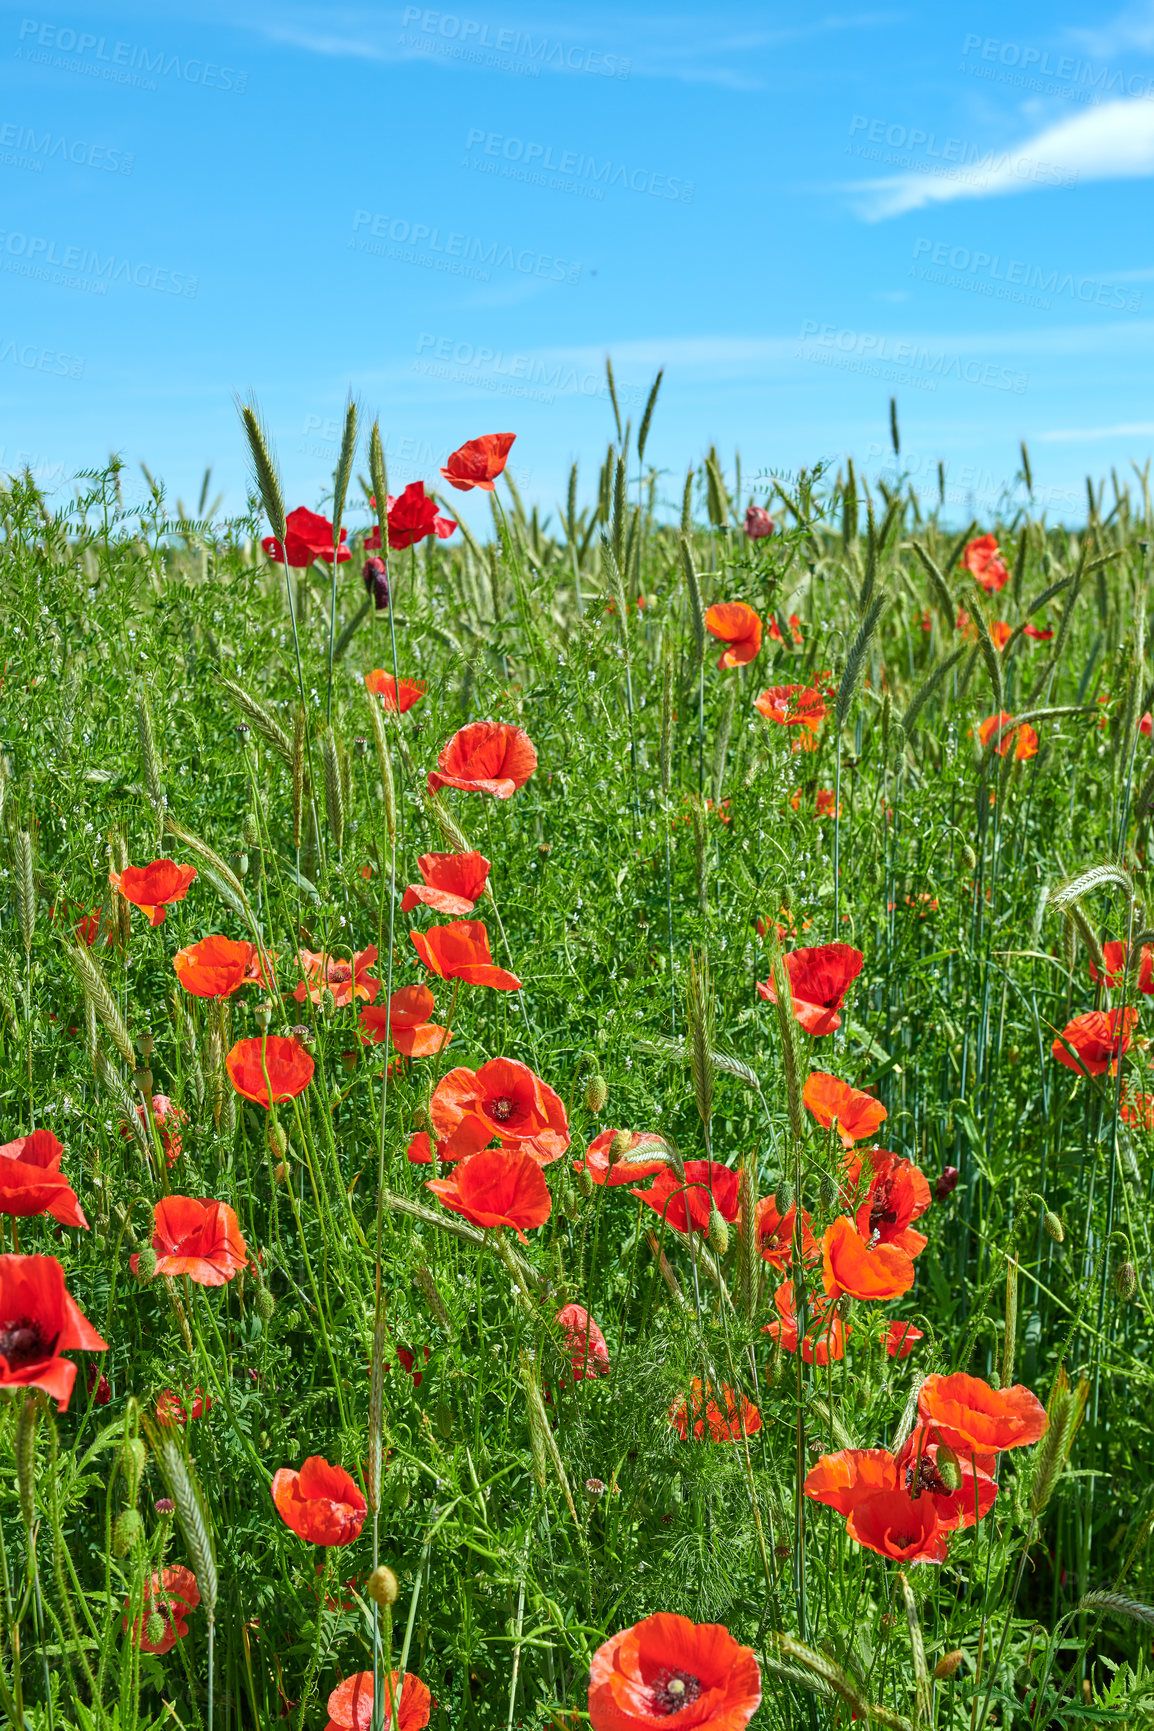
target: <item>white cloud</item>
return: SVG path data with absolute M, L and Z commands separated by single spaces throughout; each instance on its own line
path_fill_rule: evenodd
M 964 199 L 1000 196 L 1048 187 L 1154 175 L 1154 103 L 1141 98 L 1109 102 L 1045 128 L 1015 145 L 991 151 L 978 162 L 957 169 L 955 178 L 940 173 L 909 173 L 858 184 L 859 214 L 869 221 L 881 220 L 937 204 Z
M 1135 422 L 1095 428 L 1074 428 L 1050 430 L 1033 436 L 1039 443 L 1065 443 L 1128 437 L 1154 438 L 1154 422 Z

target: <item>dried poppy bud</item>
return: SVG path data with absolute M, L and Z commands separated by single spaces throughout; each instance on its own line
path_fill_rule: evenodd
M 286 1154 L 288 1146 L 286 1131 L 277 1121 L 269 1124 L 267 1142 L 270 1151 L 282 1159 Z
M 1045 1232 L 1055 1242 L 1061 1244 L 1065 1236 L 1064 1227 L 1060 1217 L 1054 1211 L 1046 1210 L 1043 1216 L 1043 1224 Z
M 724 1257 L 728 1248 L 729 1238 L 728 1227 L 720 1211 L 714 1206 L 710 1212 L 707 1233 L 708 1246 L 720 1257 Z
M 774 1195 L 774 1205 L 779 1215 L 784 1218 L 794 1203 L 794 1187 L 788 1178 L 783 1178 L 778 1185 Z
M 146 1247 L 137 1255 L 136 1278 L 143 1283 L 149 1281 L 155 1276 L 157 1263 L 156 1252 L 150 1247 Z
M 962 1476 L 957 1455 L 951 1447 L 943 1443 L 938 1445 L 936 1460 L 937 1472 L 947 1493 L 954 1494 L 961 1488 Z
M 933 1673 L 935 1680 L 940 1681 L 950 1680 L 955 1676 L 964 1659 L 964 1652 L 960 1649 L 955 1649 L 945 1654 L 939 1659 L 934 1668 Z
M 165 1619 L 159 1611 L 155 1609 L 148 1614 L 145 1627 L 147 1640 L 150 1646 L 154 1648 L 159 1646 L 163 1641 L 167 1632 L 168 1626 Z
M 379 1565 L 369 1575 L 366 1588 L 369 1598 L 380 1607 L 390 1606 L 396 1603 L 399 1593 L 399 1585 L 395 1573 L 385 1565 Z
M 944 1202 L 954 1190 L 958 1182 L 960 1174 L 959 1169 L 953 1166 L 945 1166 L 935 1183 L 934 1193 L 936 1201 Z
M 552 850 L 552 844 L 547 842 L 538 843 L 537 849 L 538 853 L 541 857 L 548 857 Z
M 792 1555 L 792 1546 L 787 1542 L 782 1541 L 776 1544 L 773 1551 L 774 1556 L 779 1560 L 784 1560 L 788 1558 Z
M 273 1174 L 275 1182 L 280 1183 L 287 1183 L 291 1169 L 286 1161 L 279 1161 L 274 1168 Z
M 589 1079 L 586 1086 L 585 1101 L 587 1110 L 594 1114 L 599 1114 L 604 1108 L 607 1102 L 608 1094 L 608 1088 L 604 1077 L 599 1074 L 594 1074 Z
M 1137 1274 L 1134 1264 L 1128 1260 L 1124 1260 L 1115 1267 L 1113 1274 L 1113 1282 L 1115 1293 L 1120 1302 L 1128 1302 L 1134 1295 L 1137 1288 Z
M 258 1290 L 255 1302 L 257 1312 L 262 1321 L 268 1321 L 274 1313 L 276 1301 L 271 1291 L 266 1287 L 261 1286 Z
M 140 1515 L 135 1508 L 125 1508 L 118 1516 L 113 1526 L 112 1541 L 114 1555 L 122 1558 L 128 1555 L 142 1535 L 143 1523 Z

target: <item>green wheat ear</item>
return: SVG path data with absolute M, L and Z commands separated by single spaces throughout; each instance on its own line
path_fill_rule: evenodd
M 283 547 L 286 533 L 286 514 L 281 487 L 270 448 L 267 432 L 262 423 L 255 402 L 238 405 L 249 446 L 250 456 L 254 477 L 272 533 Z

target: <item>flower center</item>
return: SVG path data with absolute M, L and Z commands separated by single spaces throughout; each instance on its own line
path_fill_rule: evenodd
M 915 1498 L 923 1491 L 928 1491 L 934 1494 L 948 1495 L 949 1492 L 935 1464 L 923 1455 L 915 1467 L 912 1463 L 906 1470 L 906 1487 L 909 1494 Z
M 0 1355 L 6 1359 L 10 1369 L 14 1371 L 45 1361 L 53 1356 L 59 1333 L 49 1339 L 38 1320 L 23 1317 L 0 1325 Z
M 489 1103 L 489 1115 L 499 1123 L 505 1123 L 511 1118 L 515 1109 L 514 1103 L 510 1098 L 502 1096 Z
M 682 1670 L 661 1669 L 651 1683 L 652 1710 L 659 1716 L 672 1716 L 698 1699 L 702 1687 L 699 1677 Z

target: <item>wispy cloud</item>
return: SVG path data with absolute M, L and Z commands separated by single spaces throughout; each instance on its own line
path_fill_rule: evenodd
M 958 170 L 954 177 L 915 172 L 861 183 L 853 190 L 859 195 L 858 213 L 869 221 L 879 221 L 945 202 L 1011 195 L 1055 185 L 1154 176 L 1154 104 L 1141 98 L 1106 103 L 1041 130 L 1018 143 L 992 150 L 981 160 Z
M 1065 34 L 1069 40 L 1090 55 L 1105 56 L 1136 49 L 1149 52 L 1154 49 L 1154 4 L 1147 2 L 1127 8 L 1114 18 L 1096 26 L 1068 28 Z
M 1056 429 L 1033 435 L 1039 443 L 1080 443 L 1086 441 L 1129 437 L 1154 438 L 1154 422 L 1134 422 L 1102 427 Z

